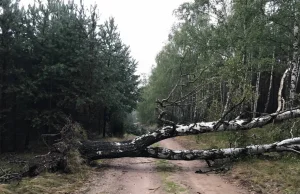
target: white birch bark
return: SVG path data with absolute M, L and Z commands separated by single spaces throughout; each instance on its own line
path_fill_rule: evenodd
M 290 105 L 292 108 L 295 98 L 296 88 L 298 81 L 299 69 L 298 56 L 298 52 L 299 38 L 298 40 L 299 32 L 299 27 L 297 21 L 295 21 L 294 24 L 294 30 L 293 34 L 294 36 L 293 51 L 293 55 L 291 63 L 292 67 L 291 72 L 290 92 Z M 295 17 L 298 15 L 297 11 L 295 11 Z
M 260 82 L 261 72 L 258 72 L 257 76 L 256 85 L 255 97 L 254 102 L 253 113 L 253 117 L 256 117 L 257 108 L 258 100 L 260 94 L 259 93 L 259 88 Z
M 252 145 L 241 148 L 228 148 L 220 149 L 198 150 L 171 150 L 166 148 L 156 147 L 151 147 L 147 148 L 144 154 L 141 155 L 144 157 L 150 157 L 163 159 L 174 160 L 194 160 L 199 159 L 210 160 L 226 158 L 231 157 L 239 157 L 274 152 L 291 152 L 300 153 L 300 138 L 288 139 L 270 144 L 258 145 Z
M 129 157 L 136 157 L 140 156 L 143 151 L 149 146 L 155 143 L 165 139 L 180 136 L 206 133 L 213 132 L 228 131 L 247 130 L 253 128 L 261 127 L 270 123 L 283 121 L 288 119 L 300 117 L 300 109 L 295 109 L 286 111 L 270 114 L 260 117 L 254 118 L 251 120 L 244 119 L 225 121 L 220 125 L 219 121 L 207 122 L 203 122 L 195 123 L 187 125 L 165 126 L 147 134 L 140 136 L 130 141 L 124 142 L 105 142 L 93 141 L 81 142 L 81 146 L 79 148 L 83 156 L 84 156 L 90 160 L 104 158 Z M 215 128 L 217 124 L 219 127 Z
M 287 75 L 290 70 L 290 68 L 286 69 L 286 70 L 283 75 L 280 82 L 280 85 L 278 93 L 278 107 L 276 112 L 280 112 L 282 109 L 284 105 L 283 103 L 285 102 L 282 95 L 283 88 L 284 86 L 284 82 Z

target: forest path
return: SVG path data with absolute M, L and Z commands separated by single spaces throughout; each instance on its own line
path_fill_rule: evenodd
M 103 160 L 103 164 L 92 174 L 85 186 L 75 193 L 100 194 L 163 194 L 167 193 L 202 194 L 246 194 L 247 192 L 227 182 L 217 174 L 196 174 L 195 171 L 206 166 L 205 162 L 199 161 L 170 161 L 158 160 L 150 158 L 120 158 L 116 159 L 109 159 Z M 168 139 L 160 142 L 160 146 L 166 147 L 172 149 L 184 149 L 181 145 L 173 139 Z

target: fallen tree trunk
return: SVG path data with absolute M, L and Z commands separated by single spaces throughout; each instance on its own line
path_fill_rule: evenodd
M 112 149 L 109 150 L 109 154 L 103 153 L 99 153 L 99 155 L 93 158 L 108 158 L 131 157 L 147 157 L 163 159 L 174 160 L 208 160 L 212 160 L 233 157 L 242 157 L 246 156 L 257 155 L 265 153 L 278 152 L 293 152 L 300 153 L 300 137 L 296 138 L 288 139 L 282 141 L 269 144 L 255 145 L 250 145 L 245 147 L 239 148 L 227 148 L 219 149 L 197 150 L 173 150 L 161 147 L 148 147 L 143 150 L 127 151 L 123 151 L 119 149 L 112 150 Z M 112 142 L 109 146 L 115 146 L 119 143 Z M 128 145 L 131 143 L 127 143 Z
M 81 142 L 79 149 L 82 154 L 86 159 L 91 160 L 106 158 L 133 157 L 137 157 L 141 155 L 147 147 L 155 143 L 168 138 L 187 135 L 207 133 L 212 132 L 229 131 L 246 130 L 254 128 L 261 127 L 273 122 L 278 122 L 289 119 L 294 118 L 300 117 L 300 109 L 294 109 L 292 110 L 270 114 L 264 116 L 251 119 L 242 119 L 227 121 L 221 121 L 222 123 L 218 121 L 210 122 L 203 122 L 186 125 L 166 126 L 162 128 L 136 138 L 131 141 L 121 142 L 109 142 L 91 141 L 87 141 Z
M 55 171 L 59 170 L 68 171 L 67 164 L 71 159 L 67 156 L 70 151 L 79 150 L 83 158 L 89 161 L 106 158 L 135 157 L 147 157 L 174 160 L 191 160 L 200 159 L 211 160 L 230 157 L 237 157 L 250 155 L 254 155 L 271 152 L 295 152 L 300 153 L 300 137 L 270 144 L 260 145 L 253 145 L 242 148 L 231 148 L 204 150 L 172 150 L 158 147 L 154 148 L 149 146 L 155 143 L 168 138 L 187 135 L 207 133 L 211 132 L 230 131 L 245 130 L 263 126 L 273 122 L 278 122 L 289 119 L 300 117 L 300 109 L 294 109 L 292 110 L 270 114 L 261 117 L 250 119 L 237 119 L 229 121 L 223 121 L 223 120 L 211 122 L 201 122 L 188 125 L 182 125 L 166 126 L 144 135 L 138 137 L 130 141 L 116 142 L 89 141 L 85 140 L 80 140 L 82 137 L 82 131 L 78 130 L 78 125 L 68 121 L 66 125 L 60 133 L 61 141 L 55 144 L 50 152 L 45 155 L 33 158 L 29 163 L 25 171 L 13 176 L 18 178 L 26 176 L 34 176 L 44 171 Z M 4 175 L 10 179 L 3 178 L 5 180 L 12 180 L 8 175 Z
M 207 160 L 211 160 L 227 158 L 241 157 L 273 152 L 293 152 L 300 153 L 300 137 L 292 139 L 287 139 L 280 142 L 276 142 L 271 144 L 257 145 L 253 145 L 247 146 L 243 148 L 228 148 L 220 149 L 198 150 L 174 150 L 158 147 L 149 147 L 142 153 L 141 157 L 149 157 L 162 159 L 175 160 L 194 160 L 198 159 Z

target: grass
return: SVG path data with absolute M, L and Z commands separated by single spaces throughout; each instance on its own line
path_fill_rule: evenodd
M 159 147 L 160 146 L 159 142 L 152 144 L 151 147 Z
M 91 168 L 84 165 L 81 165 L 82 161 L 80 157 L 78 152 L 70 152 L 68 156 L 68 165 L 70 169 L 71 173 L 60 173 L 62 172 L 55 173 L 51 173 L 45 172 L 36 177 L 32 178 L 24 178 L 18 182 L 13 182 L 9 184 L 0 184 L 0 194 L 14 194 L 18 193 L 23 194 L 38 194 L 42 193 L 49 194 L 57 193 L 57 194 L 61 193 L 65 194 L 74 192 L 78 188 L 82 186 L 87 178 Z M 24 164 L 11 163 L 8 161 L 15 160 L 28 160 L 39 154 L 37 153 L 24 153 L 20 154 L 13 154 L 15 155 L 6 154 L 0 155 L 0 165 L 1 169 L 9 169 L 13 172 L 19 172 L 23 170 Z
M 300 157 L 293 153 L 281 153 L 279 154 L 276 153 L 272 154 L 265 154 L 265 156 L 244 158 L 236 161 L 233 166 L 233 169 L 228 172 L 227 175 L 231 181 L 237 182 L 258 193 L 276 193 L 293 194 L 300 193 L 300 189 L 299 185 L 300 179 Z M 293 132 L 294 137 L 300 136 L 298 129 L 300 129 L 299 119 L 289 121 L 278 124 L 271 124 L 264 127 L 241 132 L 223 132 L 202 134 L 197 136 L 193 136 L 177 137 L 177 139 L 186 149 L 201 149 L 224 148 L 237 146 L 238 147 L 242 147 L 246 145 L 257 144 L 264 144 L 279 141 L 287 138 L 291 138 L 290 131 L 292 125 L 296 122 Z
M 13 194 L 17 193 L 28 194 L 38 194 L 42 193 L 49 194 L 58 194 L 62 193 L 63 194 L 72 193 L 82 186 L 87 179 L 89 174 L 93 173 L 93 169 L 85 165 L 82 165 L 83 161 L 78 151 L 70 151 L 68 155 L 68 166 L 71 173 L 63 173 L 59 172 L 55 173 L 50 173 L 46 172 L 34 178 L 24 178 L 19 182 L 14 182 L 10 184 L 0 184 L 0 194 Z M 23 170 L 24 164 L 17 164 L 8 162 L 14 158 L 24 160 L 28 160 L 34 157 L 34 156 L 44 154 L 46 151 L 43 149 L 37 150 L 31 153 L 20 153 L 12 155 L 10 154 L 4 154 L 0 155 L 0 169 L 9 169 L 14 172 L 19 172 Z M 94 138 L 103 141 L 123 141 L 132 139 L 136 137 L 136 136 L 129 134 L 125 134 L 124 137 L 111 137 L 103 139 L 99 137 Z M 102 164 L 104 160 L 98 160 L 94 161 L 97 165 Z
M 249 187 L 253 190 L 259 193 L 284 193 L 291 194 L 300 193 L 299 183 L 300 179 L 300 164 L 299 159 L 288 156 L 289 157 L 274 158 L 271 160 L 265 160 L 254 158 L 241 161 L 235 164 L 233 169 L 229 173 L 230 177 L 234 179 L 238 179 L 242 180 L 242 183 Z
M 156 169 L 159 173 L 162 179 L 164 190 L 169 193 L 180 193 L 185 191 L 187 190 L 174 182 L 175 181 L 170 180 L 170 173 L 175 172 L 180 168 L 174 164 L 172 164 L 166 160 L 161 159 L 156 161 Z M 160 147 L 159 142 L 152 145 L 150 146 L 153 147 Z
M 180 185 L 171 180 L 171 172 L 175 172 L 177 171 L 179 167 L 174 164 L 169 163 L 167 160 L 159 160 L 157 161 L 156 162 L 156 169 L 159 173 L 162 179 L 163 186 L 165 191 L 169 193 L 181 193 L 186 191 L 187 190 Z
M 45 173 L 35 178 L 25 178 L 18 183 L 12 183 L 7 185 L 3 185 L 0 188 L 0 193 L 7 194 L 13 193 L 32 194 L 38 194 L 43 193 L 47 194 L 58 193 L 56 194 L 63 193 L 61 194 L 71 193 L 84 184 L 84 180 L 86 180 L 88 174 L 86 170 L 81 170 L 78 172 L 71 174 L 49 173 Z
M 90 138 L 91 140 L 98 141 L 105 141 L 114 142 L 125 141 L 134 139 L 136 136 L 132 134 L 125 133 L 122 137 L 107 137 L 103 138 L 102 135 L 96 134 L 92 134 Z

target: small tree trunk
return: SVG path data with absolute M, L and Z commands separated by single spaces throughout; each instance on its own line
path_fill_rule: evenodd
M 299 27 L 297 23 L 297 21 L 295 21 L 294 24 L 294 35 L 293 52 L 293 57 L 291 63 L 292 67 L 291 72 L 290 92 L 290 107 L 292 107 L 295 99 L 296 87 L 297 87 L 299 71 L 298 54 L 298 50 L 299 38 L 298 40 L 299 32 Z M 296 14 L 294 15 L 297 15 L 297 13 L 295 12 Z
M 101 123 L 101 108 L 98 112 L 98 124 L 97 128 L 98 128 L 99 135 L 101 135 L 102 130 Z
M 103 134 L 103 137 L 105 137 L 106 133 L 106 129 L 107 115 L 107 109 L 105 106 L 104 110 L 103 119 L 103 132 L 102 130 Z
M 226 105 L 225 103 L 224 109 L 222 115 L 222 117 L 225 115 L 228 110 L 231 97 L 231 92 L 232 92 L 230 87 L 228 87 L 228 91 L 226 101 Z
M 17 97 L 15 92 L 13 95 L 12 115 L 13 127 L 13 143 L 14 151 L 17 151 L 17 134 L 18 136 L 17 131 L 17 117 L 16 119 L 17 115 Z
M 283 75 L 281 79 L 280 85 L 278 93 L 278 107 L 276 112 L 280 112 L 283 108 L 284 104 L 283 105 L 284 101 L 284 100 L 282 96 L 282 91 L 284 86 L 284 82 L 287 75 L 290 70 L 290 68 L 287 68 Z
M 253 118 L 256 117 L 257 107 L 259 95 L 259 88 L 260 82 L 261 72 L 258 72 L 257 75 L 256 85 L 256 89 L 254 101 L 253 114 Z
M 264 112 L 266 113 L 267 111 L 270 99 L 270 96 L 273 82 L 273 78 L 274 64 L 272 64 L 272 66 L 270 74 L 270 80 L 268 92 L 267 96 L 267 100 L 265 106 Z M 275 57 L 273 54 L 273 58 L 275 59 Z

